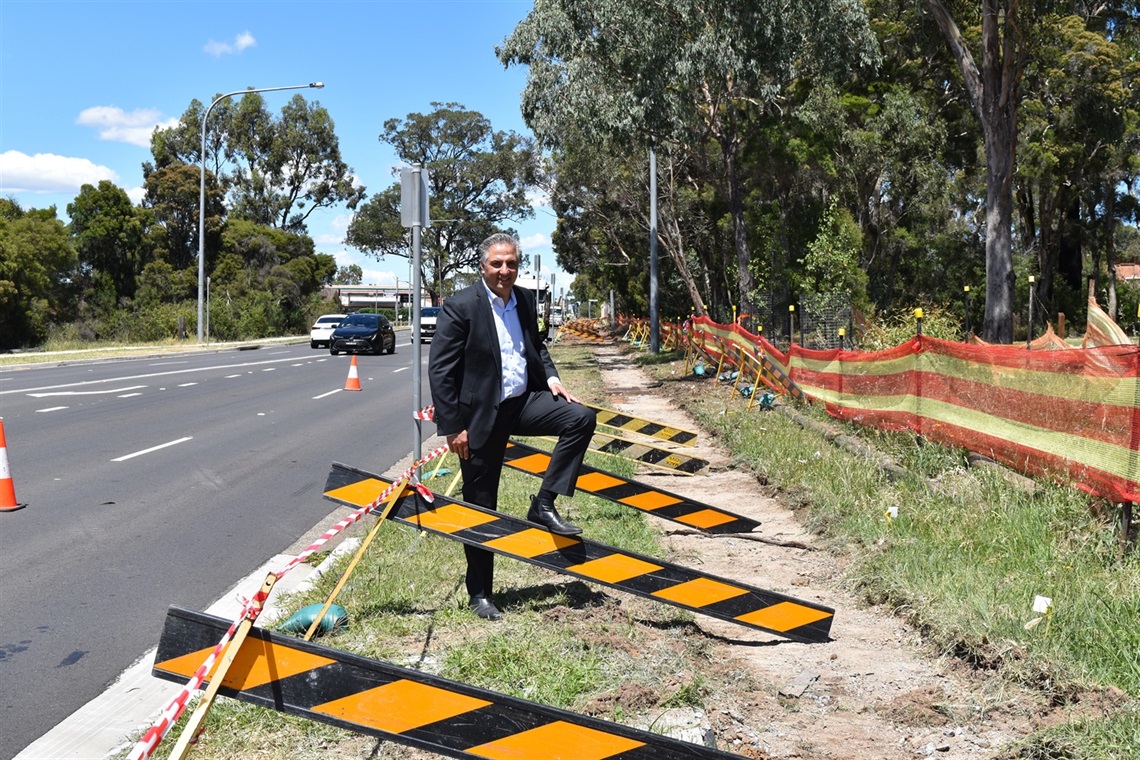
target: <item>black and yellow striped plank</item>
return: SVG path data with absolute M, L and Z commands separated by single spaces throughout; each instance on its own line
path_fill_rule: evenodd
M 653 515 L 710 533 L 746 533 L 754 531 L 760 526 L 760 522 L 683 496 L 583 464 L 579 470 L 576 488 L 595 496 L 638 509 Z M 512 440 L 508 444 L 504 457 L 504 465 L 540 477 L 544 475 L 550 463 L 550 453 Z
M 694 432 L 667 425 L 614 410 L 587 404 L 587 406 L 595 411 L 598 424 L 604 425 L 656 439 L 687 446 L 694 446 L 698 435 Z
M 559 536 L 521 518 L 472 505 L 437 494 L 433 505 L 409 491 L 397 502 L 388 519 L 538 566 L 711 617 L 805 643 L 826 643 L 835 611 L 830 608 L 692 570 L 660 560 L 611 547 L 579 537 Z M 325 498 L 356 508 L 372 503 L 390 484 L 384 478 L 334 462 L 326 483 Z
M 737 757 L 716 750 L 426 674 L 254 627 L 224 678 L 220 693 L 235 699 L 451 757 L 488 760 L 699 760 Z M 228 628 L 229 620 L 173 606 L 168 611 L 151 673 L 156 677 L 182 683 L 195 672 Z
M 594 432 L 589 449 L 667 471 L 687 475 L 693 475 L 706 471 L 711 463 L 707 460 L 654 446 L 649 444 L 600 432 Z M 542 438 L 554 442 L 557 438 Z

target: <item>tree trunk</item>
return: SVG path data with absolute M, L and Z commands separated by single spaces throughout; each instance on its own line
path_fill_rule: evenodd
M 744 218 L 742 189 L 739 181 L 735 140 L 727 139 L 722 142 L 728 188 L 737 264 L 739 313 L 753 313 L 752 293 L 754 286 L 751 268 L 751 258 Z
M 925 0 L 926 6 L 940 27 L 960 68 L 971 103 L 982 125 L 987 165 L 986 238 L 986 298 L 982 339 L 992 343 L 1012 343 L 1014 283 L 1011 230 L 1013 211 L 1012 179 L 1016 154 L 1018 86 L 1023 65 L 1021 47 L 1013 17 L 1017 0 L 982 0 L 982 66 L 979 70 L 958 27 L 940 0 Z
M 1119 322 L 1118 305 L 1116 289 L 1116 268 L 1114 240 L 1115 218 L 1115 197 L 1116 193 L 1114 183 L 1110 180 L 1107 184 L 1104 200 L 1105 206 L 1104 222 L 1105 236 L 1104 246 L 1109 279 L 1108 284 L 1108 313 L 1113 320 Z
M 724 157 L 724 166 L 725 180 L 728 184 L 728 209 L 732 214 L 732 233 L 736 251 L 736 283 L 739 289 L 740 314 L 752 314 L 752 255 L 748 245 L 748 230 L 744 225 L 744 198 L 740 186 L 740 174 L 736 160 L 740 142 L 736 135 L 735 114 L 730 114 L 730 123 L 713 136 L 720 142 L 720 150 Z
M 1012 193 L 1013 154 L 1009 124 L 1000 124 L 986 131 L 987 178 L 986 243 L 986 297 L 982 339 L 988 342 L 1008 344 L 1013 342 L 1013 311 L 1015 276 L 1013 272 L 1011 230 L 1013 204 Z
M 665 185 L 666 193 L 665 200 L 669 208 L 663 227 L 668 234 L 658 234 L 659 241 L 675 264 L 689 294 L 693 311 L 698 315 L 703 316 L 707 314 L 707 310 L 694 277 L 685 258 L 684 236 L 678 222 L 678 213 L 676 201 L 676 166 L 671 156 L 667 160 L 667 173 L 668 179 Z

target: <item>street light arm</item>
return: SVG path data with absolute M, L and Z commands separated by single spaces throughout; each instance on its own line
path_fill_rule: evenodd
M 204 259 L 205 205 L 205 175 L 207 120 L 212 109 L 221 101 L 236 95 L 310 88 L 323 89 L 324 83 L 319 81 L 303 85 L 273 87 L 267 88 L 252 88 L 226 93 L 215 98 L 204 112 L 201 124 L 201 139 L 199 160 L 200 168 L 199 229 L 197 324 L 197 344 L 203 344 L 204 331 L 203 316 L 205 268 Z

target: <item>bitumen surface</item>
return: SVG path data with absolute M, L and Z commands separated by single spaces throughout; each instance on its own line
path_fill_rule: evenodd
M 152 648 L 128 668 L 101 694 L 17 754 L 13 760 L 100 760 L 117 755 L 132 747 L 139 737 L 157 720 L 166 704 L 181 691 L 183 685 L 156 678 L 151 673 L 155 652 Z M 242 598 L 252 598 L 260 588 L 269 572 L 278 572 L 317 537 L 351 511 L 341 508 L 298 540 L 296 552 L 278 554 L 244 578 L 205 611 L 227 619 L 236 619 L 243 609 Z M 276 602 L 287 593 L 304 590 L 340 555 L 354 550 L 360 538 L 339 536 L 330 555 L 319 565 L 298 564 L 276 584 L 259 618 L 260 626 L 272 622 L 283 612 Z

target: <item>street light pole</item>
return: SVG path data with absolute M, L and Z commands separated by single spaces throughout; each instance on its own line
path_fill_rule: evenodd
M 197 327 L 197 344 L 203 344 L 204 328 L 203 316 L 205 273 L 204 233 L 205 229 L 205 174 L 207 119 L 213 107 L 223 100 L 237 95 L 285 90 L 314 88 L 319 89 L 324 87 L 323 82 L 315 82 L 303 85 L 263 88 L 254 88 L 226 93 L 216 98 L 209 106 L 203 115 L 201 124 L 200 173 L 199 233 L 198 270 Z

